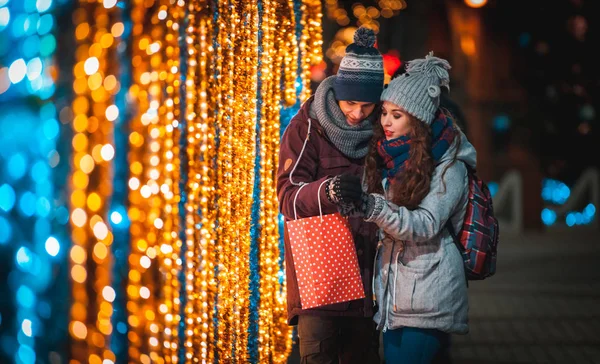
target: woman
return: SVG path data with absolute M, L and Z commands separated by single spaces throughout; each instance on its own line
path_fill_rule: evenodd
M 476 151 L 455 124 L 448 112 L 439 108 L 441 88 L 449 85 L 448 62 L 430 54 L 424 58 L 410 62 L 405 74 L 391 81 L 381 98 L 383 102 L 381 122 L 374 127 L 374 138 L 367 158 L 365 174 L 368 191 L 363 208 L 366 221 L 379 225 L 381 238 L 376 255 L 374 285 L 377 302 L 380 308 L 374 319 L 383 333 L 385 363 L 428 363 L 438 360 L 447 350 L 451 333 L 465 334 L 468 330 L 468 305 L 467 288 L 462 258 L 445 226 L 449 221 L 457 232 L 462 227 L 468 196 L 468 180 L 466 164 L 476 167 Z

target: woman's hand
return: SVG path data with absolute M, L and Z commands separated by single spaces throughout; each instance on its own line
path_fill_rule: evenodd
M 366 220 L 368 220 L 379 215 L 385 203 L 385 197 L 382 195 L 374 193 L 369 194 L 364 194 L 362 199 L 361 206 L 361 210 Z

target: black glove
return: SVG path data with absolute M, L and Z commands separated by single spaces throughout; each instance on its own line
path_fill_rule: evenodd
M 357 202 L 361 202 L 362 190 L 361 181 L 360 177 L 349 174 L 342 174 L 335 177 L 328 183 L 327 196 L 330 201 L 337 204 L 341 203 L 344 204 L 349 204 Z

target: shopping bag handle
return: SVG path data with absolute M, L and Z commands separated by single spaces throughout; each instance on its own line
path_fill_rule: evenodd
M 317 193 L 318 204 L 319 208 L 319 214 L 321 222 L 323 221 L 322 206 L 320 196 L 320 191 L 322 187 L 324 184 L 329 182 L 332 178 L 328 178 L 323 181 L 319 186 Z M 294 220 L 298 220 L 297 219 L 296 200 L 301 189 L 305 187 L 308 183 L 303 183 L 297 191 L 294 198 L 294 204 L 293 202 L 294 208 Z
M 303 188 L 308 185 L 307 183 L 303 183 L 298 189 L 295 195 L 294 200 L 293 207 L 294 205 L 294 220 L 297 220 L 296 200 L 297 200 L 298 195 L 302 188 Z

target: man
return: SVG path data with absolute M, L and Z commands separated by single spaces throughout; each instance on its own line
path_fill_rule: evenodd
M 291 121 L 284 134 L 281 143 L 277 186 L 280 210 L 287 220 L 294 219 L 294 199 L 302 183 L 307 183 L 305 187 L 301 189 L 295 202 L 298 218 L 319 216 L 317 196 L 319 192 L 323 214 L 335 213 L 339 207 L 349 205 L 360 200 L 362 191 L 354 184 L 362 178 L 364 161 L 372 135 L 372 122 L 378 122 L 376 110 L 383 87 L 384 77 L 382 56 L 374 46 L 376 36 L 371 29 L 359 28 L 354 36 L 354 42 L 348 46 L 337 74 L 326 79 L 320 84 L 314 96 L 307 100 Z M 288 324 L 298 325 L 299 346 L 302 363 L 379 363 L 378 347 L 379 337 L 372 320 L 374 309 L 371 283 L 374 257 L 377 241 L 375 225 L 364 222 L 362 218 L 349 218 L 356 248 L 365 294 L 364 299 L 307 309 L 302 309 L 295 269 L 286 228 L 285 237 L 285 252 L 287 287 Z M 319 190 L 321 183 L 329 178 L 333 179 Z

